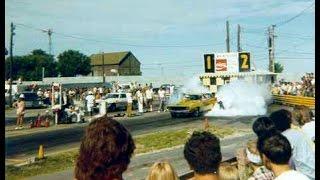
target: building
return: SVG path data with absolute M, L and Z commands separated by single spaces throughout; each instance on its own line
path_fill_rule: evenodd
M 142 74 L 140 68 L 141 64 L 137 58 L 129 51 L 125 52 L 120 52 L 104 53 L 94 54 L 90 56 L 91 61 L 91 65 L 92 75 L 95 76 L 102 76 L 104 72 L 105 76 L 113 76 L 117 75 L 124 76 L 133 76 L 140 75 Z

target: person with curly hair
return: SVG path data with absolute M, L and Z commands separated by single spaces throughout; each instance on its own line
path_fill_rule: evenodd
M 130 159 L 135 149 L 135 145 L 132 136 L 124 126 L 118 122 L 107 116 L 103 116 L 98 118 L 90 123 L 86 129 L 84 137 L 82 139 L 78 157 L 76 162 L 75 173 L 75 179 L 80 180 L 121 180 L 123 179 L 122 175 L 126 170 L 130 162 Z
M 194 170 L 194 180 L 199 180 L 206 179 L 215 180 L 219 179 L 218 170 L 222 157 L 220 145 L 220 141 L 218 137 L 211 133 L 206 131 L 202 132 L 195 131 L 185 144 L 184 151 L 184 156 L 188 163 L 191 169 Z

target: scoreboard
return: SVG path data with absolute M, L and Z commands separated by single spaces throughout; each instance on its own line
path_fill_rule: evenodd
M 251 70 L 250 61 L 250 53 L 248 52 L 231 52 L 229 53 L 223 53 L 205 54 L 204 57 L 204 61 L 205 71 L 206 73 L 225 72 L 235 73 L 240 72 L 247 72 Z

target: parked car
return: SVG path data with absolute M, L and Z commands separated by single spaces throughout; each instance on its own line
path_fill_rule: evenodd
M 42 108 L 47 106 L 45 104 L 44 106 L 43 100 L 38 96 L 36 92 L 24 92 L 17 94 L 17 96 L 15 98 L 16 101 L 20 95 L 20 94 L 24 94 L 25 100 L 26 108 Z
M 125 110 L 127 107 L 127 98 L 126 93 L 110 93 L 103 97 L 107 102 L 107 105 L 108 111 L 123 110 Z M 137 105 L 137 101 L 135 100 L 133 100 L 133 108 L 135 109 Z
M 203 94 L 185 94 L 182 99 L 177 104 L 173 105 L 168 105 L 167 107 L 170 112 L 172 117 L 174 118 L 183 115 L 191 115 L 197 117 L 201 115 L 204 112 L 211 110 L 216 102 L 216 98 L 212 96 L 213 95 L 209 93 L 205 93 Z

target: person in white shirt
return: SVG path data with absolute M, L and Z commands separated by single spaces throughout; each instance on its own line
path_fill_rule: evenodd
M 147 107 L 148 107 L 150 112 L 152 112 L 153 109 L 152 108 L 153 92 L 151 89 L 152 88 L 148 88 L 145 93 L 146 95 L 147 103 Z
M 136 93 L 136 95 L 138 102 L 138 111 L 141 116 L 143 113 L 143 95 L 141 91 L 141 89 L 140 87 Z
M 288 139 L 291 145 L 292 149 L 291 167 L 302 173 L 311 179 L 315 179 L 315 153 L 312 144 L 313 143 L 303 132 L 296 129 L 292 128 L 292 113 L 284 109 L 282 109 L 271 113 L 270 118 L 273 121 L 276 128 L 279 131 Z
M 165 90 L 164 92 L 163 88 L 161 88 L 158 90 L 159 102 L 160 100 L 159 108 L 158 112 L 163 111 L 164 111 L 165 99 Z
M 263 163 L 267 169 L 271 170 L 274 174 L 276 176 L 275 180 L 309 180 L 309 178 L 305 175 L 298 171 L 292 169 L 289 164 L 289 161 L 291 157 L 292 153 L 292 149 L 289 140 L 283 135 L 279 133 L 275 133 L 273 134 L 263 138 L 258 138 L 258 140 L 257 147 L 261 155 Z
M 297 129 L 302 131 L 307 137 L 309 139 L 313 142 L 315 141 L 315 122 L 313 119 L 313 112 L 308 107 L 304 106 L 297 106 L 296 108 L 295 106 L 293 113 L 294 111 L 295 118 L 300 128 L 297 128 Z
M 131 117 L 132 115 L 132 103 L 133 101 L 131 92 L 127 92 L 129 93 L 126 93 L 127 101 L 127 117 Z
M 92 115 L 92 109 L 93 111 L 92 107 L 93 109 L 95 102 L 95 97 L 93 96 L 93 92 L 91 91 L 89 91 L 88 94 L 85 99 L 87 102 L 87 110 L 89 113 L 91 117 Z

